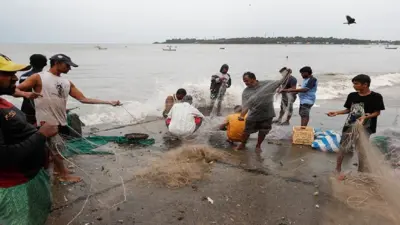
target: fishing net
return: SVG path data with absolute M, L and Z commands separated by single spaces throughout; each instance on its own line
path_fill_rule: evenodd
M 203 179 L 210 173 L 213 163 L 217 161 L 225 162 L 232 160 L 232 156 L 225 152 L 214 149 L 204 145 L 187 145 L 180 148 L 165 153 L 160 159 L 155 161 L 150 167 L 138 173 L 136 177 L 163 185 L 169 188 L 177 188 L 182 187 Z
M 109 143 L 126 144 L 132 144 L 144 146 L 149 146 L 154 144 L 156 140 L 152 139 L 139 140 L 129 139 L 122 136 L 91 136 L 93 137 L 77 138 L 66 141 L 66 149 L 62 153 L 64 157 L 70 157 L 74 155 L 84 155 L 82 154 L 91 155 L 111 155 L 115 153 L 104 151 L 96 151 L 95 149 L 101 146 L 105 145 Z
M 33 179 L 26 183 L 9 188 L 0 188 L 0 224 L 8 225 L 37 224 L 43 224 L 45 223 L 50 212 L 51 204 L 51 191 L 49 179 L 49 176 L 45 170 L 40 170 L 38 174 Z
M 400 164 L 400 141 L 399 137 L 400 135 L 400 131 L 397 129 L 387 129 L 380 133 L 379 136 L 374 137 L 372 141 L 385 156 L 385 160 L 386 160 L 390 163 L 393 168 L 399 168 Z
M 400 181 L 395 172 L 388 161 L 384 159 L 384 155 L 379 151 L 375 145 L 371 143 L 365 130 L 361 124 L 356 124 L 353 129 L 354 134 L 358 136 L 356 149 L 359 156 L 363 158 L 368 173 L 361 173 L 354 175 L 347 175 L 346 178 L 342 184 L 340 184 L 333 182 L 334 195 L 339 196 L 346 196 L 346 203 L 351 207 L 360 209 L 373 210 L 376 212 L 382 213 L 398 224 L 400 220 L 397 212 L 400 210 L 400 199 L 398 195 L 398 191 L 400 187 Z M 387 145 L 387 138 L 381 137 L 373 138 L 373 142 L 378 144 L 382 148 L 383 153 L 388 150 Z

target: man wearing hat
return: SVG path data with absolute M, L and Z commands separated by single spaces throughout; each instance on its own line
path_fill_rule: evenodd
M 39 93 L 43 96 L 35 99 L 36 118 L 39 126 L 40 126 L 47 122 L 53 123 L 59 125 L 60 134 L 66 137 L 70 136 L 70 130 L 67 124 L 67 108 L 66 110 L 68 95 L 85 104 L 106 104 L 114 106 L 120 105 L 120 101 L 107 101 L 88 98 L 70 81 L 62 76 L 62 74 L 67 74 L 71 69 L 71 67 L 79 67 L 67 55 L 61 54 L 56 54 L 50 58 L 50 70 L 37 74 L 32 75 L 17 87 L 19 90 L 26 91 L 33 89 L 35 93 Z M 58 179 L 62 182 L 72 183 L 79 182 L 82 178 L 75 176 L 71 176 L 68 170 L 64 165 L 62 156 L 60 155 L 65 147 L 63 139 L 58 135 L 53 138 L 51 138 L 48 144 L 51 151 L 52 158 L 54 159 L 54 170 L 55 174 L 59 175 Z
M 59 127 L 46 123 L 38 130 L 32 125 L 28 123 L 23 112 L 19 110 L 13 105 L 4 99 L 0 97 L 0 224 L 14 225 L 27 224 L 45 224 L 51 208 L 51 195 L 49 177 L 46 171 L 48 158 L 48 153 L 45 148 L 46 138 L 56 135 Z M 15 95 L 17 77 L 15 72 L 29 70 L 31 66 L 13 63 L 7 56 L 0 54 L 0 96 L 5 95 Z

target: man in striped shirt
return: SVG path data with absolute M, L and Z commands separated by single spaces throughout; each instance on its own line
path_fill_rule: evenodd
M 34 74 L 42 72 L 43 68 L 47 65 L 47 60 L 45 56 L 40 54 L 33 54 L 30 58 L 30 64 L 33 68 L 31 70 L 25 73 L 20 76 L 20 84 L 26 80 L 29 77 Z M 27 121 L 31 124 L 36 125 L 35 108 L 34 101 L 31 99 L 24 98 L 21 108 L 21 110 L 26 116 Z

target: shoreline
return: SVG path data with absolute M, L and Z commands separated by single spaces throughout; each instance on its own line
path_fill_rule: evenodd
M 191 185 L 177 189 L 172 189 L 139 180 L 135 176 L 141 169 L 146 168 L 163 154 L 175 146 L 167 144 L 163 138 L 166 128 L 161 120 L 98 132 L 98 135 L 110 136 L 134 132 L 149 133 L 156 141 L 155 145 L 146 147 L 120 146 L 111 143 L 98 149 L 113 149 L 117 154 L 113 156 L 80 155 L 72 158 L 73 162 L 83 169 L 90 177 L 77 170 L 77 174 L 83 176 L 84 181 L 76 185 L 64 186 L 54 184 L 53 189 L 53 210 L 47 224 L 67 224 L 81 209 L 87 198 L 88 202 L 81 215 L 71 224 L 117 224 L 122 220 L 124 224 L 222 224 L 340 224 L 364 225 L 366 220 L 385 225 L 390 223 L 382 215 L 368 213 L 350 208 L 346 203 L 338 198 L 332 187 L 331 173 L 334 169 L 335 154 L 319 152 L 307 146 L 292 145 L 288 140 L 272 141 L 265 140 L 261 155 L 254 152 L 256 137 L 252 136 L 246 151 L 235 152 L 226 147 L 224 140 L 225 132 L 216 132 L 202 143 L 230 153 L 239 159 L 239 163 L 231 165 L 216 162 L 208 177 Z M 344 162 L 344 170 L 356 171 L 353 163 L 357 159 L 354 157 Z M 214 200 L 214 205 L 200 199 L 205 196 Z M 123 186 L 119 175 L 125 180 Z M 290 127 L 281 127 L 289 131 Z M 316 197 L 314 192 L 320 192 Z

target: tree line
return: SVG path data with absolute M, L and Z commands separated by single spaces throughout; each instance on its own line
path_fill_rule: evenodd
M 297 36 L 293 37 L 254 37 L 232 38 L 204 39 L 188 38 L 182 38 L 168 39 L 162 43 L 156 42 L 153 44 L 345 44 L 356 45 L 379 44 L 383 44 L 400 45 L 400 40 L 393 41 L 385 40 L 368 40 L 345 38 L 323 37 L 304 37 Z

